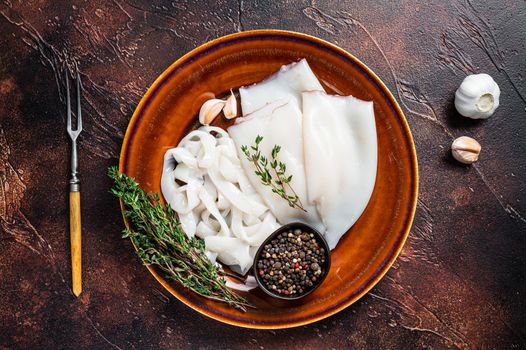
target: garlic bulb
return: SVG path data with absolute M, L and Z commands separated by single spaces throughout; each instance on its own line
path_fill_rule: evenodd
M 499 105 L 500 88 L 490 75 L 486 74 L 474 74 L 466 77 L 457 90 L 455 94 L 455 106 L 457 110 L 461 115 L 474 119 L 485 119 L 491 116 Z
M 460 162 L 465 164 L 469 164 L 473 163 L 478 160 L 479 155 L 481 151 L 481 147 L 479 143 L 474 139 L 466 136 L 462 136 L 454 140 L 451 147 L 452 154 L 455 159 Z

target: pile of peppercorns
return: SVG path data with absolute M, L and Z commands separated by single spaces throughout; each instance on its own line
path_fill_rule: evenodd
M 256 261 L 257 272 L 260 280 L 266 289 L 272 293 L 285 297 L 297 297 L 313 289 L 316 284 L 320 282 L 326 271 L 324 269 L 326 257 L 325 249 L 320 244 L 313 233 L 305 232 L 299 229 L 282 232 L 264 246 Z

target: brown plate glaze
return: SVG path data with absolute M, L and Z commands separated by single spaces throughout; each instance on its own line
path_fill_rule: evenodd
M 148 269 L 164 287 L 182 302 L 201 313 L 217 320 L 234 325 L 252 328 L 285 328 L 303 325 L 325 318 L 349 306 L 373 287 L 387 271 L 401 250 L 409 231 L 415 211 L 418 186 L 418 176 L 416 154 L 411 134 L 403 114 L 393 96 L 382 82 L 368 67 L 343 49 L 320 39 L 304 34 L 274 30 L 260 30 L 239 33 L 216 39 L 193 50 L 172 64 L 151 86 L 140 102 L 129 124 L 121 151 L 120 170 L 136 179 L 145 190 L 159 192 L 163 155 L 168 148 L 174 147 L 187 132 L 198 126 L 197 115 L 202 102 L 214 96 L 224 96 L 232 89 L 258 82 L 276 71 L 283 65 L 305 58 L 328 92 L 343 95 L 352 95 L 360 99 L 373 100 L 378 138 L 378 172 L 373 194 L 365 212 L 341 240 L 331 256 L 332 264 L 328 276 L 322 285 L 311 294 L 296 302 L 275 300 L 258 289 L 245 295 L 256 308 L 243 313 L 224 304 L 203 299 L 178 285 L 164 280 L 154 268 Z M 227 127 L 230 122 L 221 117 L 216 119 L 215 125 Z

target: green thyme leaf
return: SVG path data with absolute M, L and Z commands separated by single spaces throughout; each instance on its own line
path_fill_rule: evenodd
M 257 135 L 255 139 L 255 145 L 249 146 L 255 153 L 250 153 L 248 146 L 242 144 L 241 149 L 248 161 L 252 163 L 255 168 L 254 172 L 260 179 L 263 185 L 271 187 L 272 192 L 276 194 L 288 202 L 289 206 L 302 210 L 306 212 L 298 196 L 290 184 L 293 175 L 286 176 L 286 164 L 277 160 L 277 156 L 281 150 L 281 146 L 275 144 L 271 152 L 271 160 L 265 156 L 262 156 L 259 147 L 260 144 L 263 140 L 263 136 Z M 275 177 L 272 176 L 271 169 L 275 173 Z M 291 194 L 287 194 L 286 186 Z
M 107 174 L 114 182 L 110 192 L 122 201 L 124 208 L 124 216 L 128 219 L 127 226 L 123 232 L 123 237 L 131 239 L 137 249 L 137 254 L 142 261 L 144 265 L 154 265 L 160 269 L 166 277 L 179 283 L 194 292 L 206 298 L 226 303 L 245 312 L 247 307 L 251 307 L 244 298 L 236 294 L 226 286 L 225 273 L 222 269 L 210 261 L 205 254 L 204 241 L 195 237 L 190 238 L 185 234 L 175 213 L 169 206 L 163 206 L 157 193 L 149 194 L 142 190 L 134 179 L 124 174 L 119 174 L 117 167 L 110 167 Z

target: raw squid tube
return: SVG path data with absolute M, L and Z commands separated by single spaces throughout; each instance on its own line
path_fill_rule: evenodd
M 339 240 L 363 213 L 372 194 L 376 178 L 377 164 L 377 139 L 373 107 L 373 103 L 359 100 L 351 96 L 345 97 L 328 95 L 323 92 L 304 92 L 303 97 L 303 135 L 304 139 L 308 202 L 315 205 L 326 228 L 325 237 L 331 250 L 335 247 Z
M 260 83 L 246 87 L 241 87 L 239 90 L 243 115 L 245 116 L 268 104 L 284 98 L 291 98 L 293 103 L 299 108 L 301 108 L 301 93 L 305 91 L 324 91 L 322 86 L 309 66 L 306 60 L 304 59 L 288 65 L 282 66 L 279 71 Z
M 196 236 L 205 240 L 205 252 L 211 261 L 215 262 L 216 258 L 226 264 L 233 265 L 232 270 L 245 274 L 252 264 L 255 252 L 263 240 L 277 228 L 276 220 L 262 199 L 251 185 L 241 165 L 234 142 L 225 130 L 207 126 L 191 132 L 183 138 L 177 147 L 169 150 L 165 153 L 161 181 L 161 190 L 166 201 L 178 215 L 183 229 L 189 237 Z
M 246 274 L 252 265 L 253 261 L 253 257 L 250 255 L 249 246 L 237 238 L 232 237 L 208 236 L 204 238 L 206 249 L 214 253 L 217 253 L 217 259 L 227 265 L 228 265 L 234 270 L 242 274 Z
M 317 213 L 315 205 L 308 203 L 305 173 L 302 127 L 302 112 L 288 99 L 269 104 L 244 118 L 242 122 L 230 127 L 228 132 L 236 144 L 241 163 L 247 176 L 255 189 L 261 196 L 274 215 L 282 225 L 295 221 L 300 221 L 311 225 L 323 232 L 325 229 Z M 262 184 L 260 178 L 254 173 L 254 165 L 247 160 L 241 149 L 242 145 L 252 146 L 257 135 L 263 136 L 263 140 L 260 145 L 261 154 L 269 158 L 274 145 L 281 145 L 281 150 L 277 159 L 287 165 L 286 174 L 292 176 L 291 186 L 297 194 L 307 212 L 289 206 L 288 202 L 273 192 L 270 187 Z
M 191 210 L 199 203 L 195 203 L 197 192 L 198 194 L 199 186 L 197 179 L 182 188 L 175 182 L 177 150 L 172 148 L 165 153 L 163 163 L 163 171 L 161 179 L 161 190 L 166 201 L 175 211 L 180 210 L 179 215 L 182 227 L 187 236 L 191 238 L 195 235 L 197 223 L 195 222 L 195 218 Z M 187 189 L 192 188 L 192 190 Z

